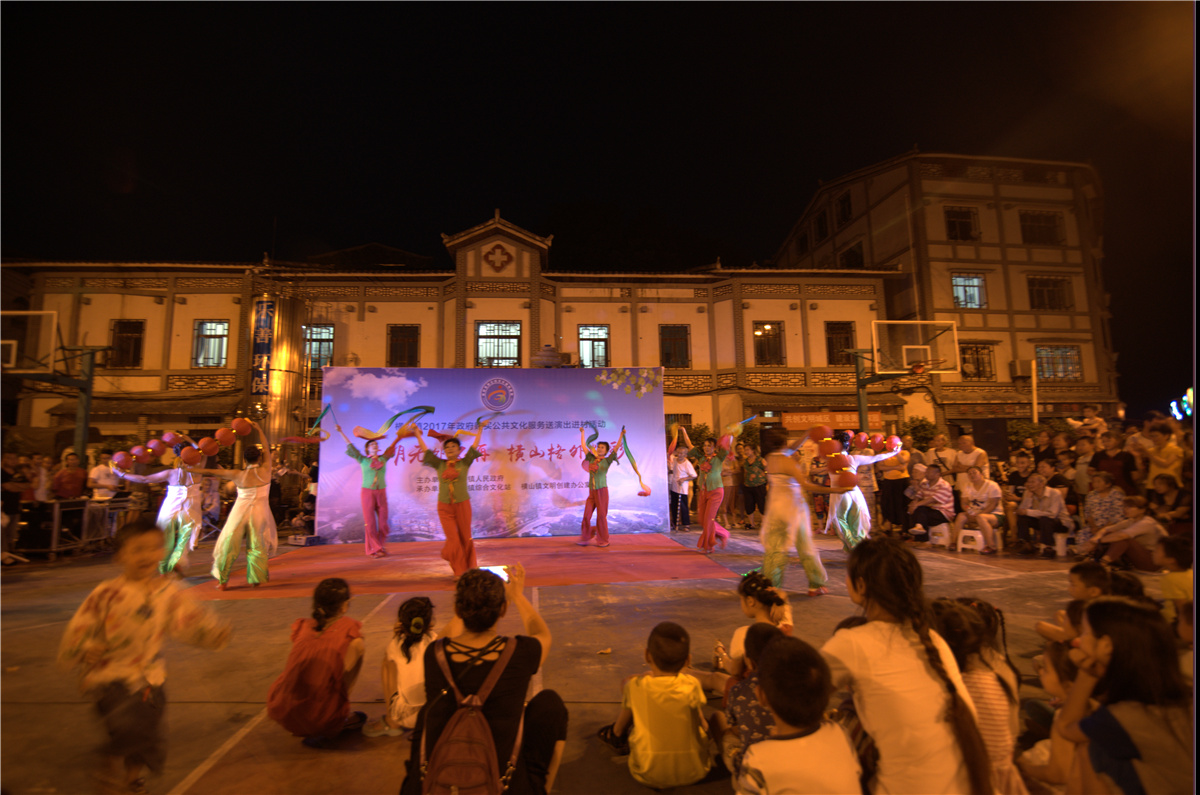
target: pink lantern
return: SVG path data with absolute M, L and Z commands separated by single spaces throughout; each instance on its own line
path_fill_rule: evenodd
M 111 461 L 114 466 L 123 470 L 128 470 L 133 462 L 129 452 L 125 451 L 119 451 L 113 455 Z
M 852 462 L 848 456 L 844 454 L 839 454 L 831 457 L 829 461 L 829 471 L 835 473 L 841 471 L 854 471 L 852 468 Z
M 153 453 L 156 457 L 161 455 L 166 451 L 166 446 L 162 440 L 157 438 L 148 440 L 145 447 Z
M 231 428 L 237 435 L 242 436 L 248 435 L 253 430 L 253 426 L 248 419 L 239 417 L 233 420 L 231 424 Z
M 854 435 L 852 439 L 852 447 L 856 449 L 866 449 L 869 444 L 869 439 L 866 433 L 860 432 Z
M 148 463 L 154 460 L 154 454 L 143 445 L 138 445 L 131 448 L 130 452 L 134 459 L 139 463 Z
M 821 426 L 814 426 L 808 430 L 808 437 L 815 442 L 819 442 L 824 439 L 828 439 L 832 437 L 833 431 L 829 426 L 819 425 Z
M 193 447 L 187 446 L 182 449 L 180 453 L 180 457 L 184 464 L 188 466 L 195 466 L 200 463 L 204 457 L 200 450 Z
M 878 453 L 883 451 L 885 448 L 885 442 L 884 437 L 880 434 L 872 434 L 869 439 L 869 444 L 872 450 Z
M 818 450 L 821 455 L 830 456 L 835 455 L 842 452 L 842 447 L 841 443 L 833 439 L 822 439 L 818 445 Z
M 204 437 L 196 444 L 203 455 L 208 456 L 217 455 L 221 446 L 213 437 Z
M 162 440 L 166 445 L 173 446 L 185 440 L 180 435 L 172 431 L 167 431 L 162 434 Z
M 223 446 L 230 446 L 234 444 L 236 439 L 234 431 L 228 428 L 221 428 L 214 433 L 214 437 L 219 444 Z
M 901 449 L 903 443 L 900 437 L 893 435 L 886 440 L 886 451 L 891 452 Z
M 857 473 L 849 470 L 836 472 L 831 479 L 831 485 L 837 488 L 841 488 L 850 489 L 858 486 L 859 481 Z

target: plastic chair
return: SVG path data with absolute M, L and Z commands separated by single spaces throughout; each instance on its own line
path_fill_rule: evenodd
M 947 522 L 928 528 L 929 536 L 929 543 L 932 545 L 939 545 L 948 546 L 950 538 L 950 526 Z
M 983 535 L 980 530 L 972 529 L 963 529 L 959 535 L 957 543 L 957 551 L 962 552 L 966 549 L 973 549 L 977 552 L 982 551 L 985 546 Z

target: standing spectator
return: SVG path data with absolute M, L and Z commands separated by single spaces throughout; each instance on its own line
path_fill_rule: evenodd
M 40 454 L 34 454 L 31 460 L 31 467 L 33 475 L 33 499 L 39 503 L 44 503 L 51 500 L 50 487 L 51 480 L 48 457 Z
M 669 471 L 670 514 L 671 526 L 673 530 L 686 530 L 690 525 L 688 502 L 690 483 L 696 479 L 697 475 L 696 470 L 687 456 L 688 448 L 682 445 L 675 448 L 670 456 Z
M 746 518 L 744 527 L 751 530 L 758 529 L 753 525 L 752 518 L 756 509 L 760 514 L 760 524 L 766 511 L 767 481 L 766 462 L 759 454 L 757 446 L 746 443 L 744 447 L 745 455 L 742 466 L 742 483 L 744 512 Z
M 990 480 L 990 471 L 988 454 L 983 449 L 975 447 L 973 437 L 969 435 L 962 435 L 957 439 L 958 452 L 954 460 L 952 470 L 956 475 L 955 487 L 960 494 L 965 491 L 970 482 L 968 471 L 971 467 L 978 467 L 981 471 L 985 480 Z
M 904 437 L 909 440 L 907 444 L 902 443 L 901 451 L 894 457 L 881 461 L 876 465 L 882 474 L 880 485 L 880 506 L 884 528 L 888 531 L 898 530 L 903 527 L 906 515 L 907 501 L 904 493 L 910 483 L 909 465 L 912 460 L 911 437 Z
M 924 461 L 927 465 L 936 464 L 942 472 L 948 475 L 954 472 L 954 466 L 957 456 L 956 451 L 948 446 L 948 437 L 944 434 L 939 433 L 932 439 L 932 446 L 925 452 Z
M 1135 456 L 1124 449 L 1124 441 L 1120 434 L 1110 431 L 1101 435 L 1100 440 L 1101 450 L 1093 454 L 1089 464 L 1090 469 L 1107 473 L 1112 477 L 1114 485 L 1127 495 L 1132 495 L 1138 493 L 1138 462 Z
M 0 471 L 2 471 L 2 482 L 0 486 L 0 513 L 2 513 L 3 535 L 3 548 L 4 562 L 9 563 L 15 559 L 10 556 L 16 541 L 16 536 L 21 514 L 21 495 L 29 486 L 28 480 L 19 468 L 17 454 L 5 451 L 0 458 Z
M 936 464 L 928 464 L 925 470 L 925 478 L 916 484 L 914 498 L 909 505 L 909 531 L 914 541 L 925 542 L 929 540 L 928 528 L 947 526 L 954 517 L 953 496 L 950 484 L 941 477 L 941 468 Z
M 920 450 L 916 448 L 914 440 L 911 435 L 905 435 L 901 437 L 902 445 L 902 449 L 908 453 L 908 461 L 910 467 L 917 464 L 925 464 L 925 456 Z
M 1147 466 L 1145 481 L 1145 489 L 1152 489 L 1154 478 L 1162 473 L 1173 476 L 1177 482 L 1182 482 L 1182 475 L 1183 453 L 1181 448 L 1172 441 L 1172 434 L 1170 426 L 1164 422 L 1157 422 L 1150 426 L 1148 434 L 1153 446 L 1146 454 Z
M 87 474 L 80 464 L 79 456 L 75 452 L 66 453 L 63 467 L 56 473 L 52 481 L 51 490 L 57 500 L 77 499 L 82 496 L 87 478 Z
M 1123 511 L 1125 495 L 1113 485 L 1112 477 L 1106 472 L 1097 472 L 1093 475 L 1092 490 L 1084 500 L 1082 518 L 1076 539 L 1077 545 L 1084 545 L 1103 528 L 1120 521 L 1124 516 Z
M 1059 491 L 1048 486 L 1045 477 L 1040 474 L 1036 474 L 1027 481 L 1025 494 L 1017 510 L 1017 534 L 1019 540 L 1031 544 L 1032 532 L 1037 531 L 1038 543 L 1042 557 L 1051 558 L 1056 557 L 1054 534 L 1067 533 L 1073 528 L 1074 524 L 1068 513 L 1062 496 Z M 1030 545 L 1027 554 L 1033 554 L 1036 550 Z M 1043 462 L 1043 467 L 1049 462 Z
M 1085 405 L 1083 409 L 1083 420 L 1076 420 L 1068 417 L 1065 421 L 1083 437 L 1095 438 L 1108 430 L 1106 421 L 1098 415 L 1098 407 L 1094 405 Z

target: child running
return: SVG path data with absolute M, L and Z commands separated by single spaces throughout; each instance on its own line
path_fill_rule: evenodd
M 350 711 L 349 694 L 361 669 L 364 650 L 360 622 L 345 615 L 350 603 L 350 588 L 342 578 L 327 578 L 318 585 L 313 596 L 312 618 L 297 619 L 293 624 L 291 638 L 293 644 L 283 671 L 270 689 L 267 702 L 268 716 L 294 735 L 304 737 L 303 744 L 310 747 L 323 747 L 343 732 L 360 729 L 365 721 L 365 713 Z
M 160 650 L 167 636 L 204 648 L 222 648 L 227 641 L 231 628 L 206 606 L 196 602 L 174 579 L 157 576 L 164 552 L 164 533 L 152 521 L 144 518 L 121 526 L 116 535 L 116 561 L 122 568 L 121 574 L 98 585 L 78 609 L 65 631 L 59 651 L 59 662 L 78 669 L 82 691 L 91 698 L 108 731 L 104 766 L 97 776 L 102 794 L 147 793 L 143 771 L 160 774 L 166 757 L 166 740 L 162 724 L 165 707 L 164 683 L 167 670 Z
M 409 598 L 399 608 L 397 621 L 394 627 L 394 636 L 386 649 L 382 669 L 383 690 L 388 700 L 388 710 L 381 719 L 367 724 L 362 733 L 366 736 L 398 736 L 415 727 L 417 715 L 425 702 L 425 683 L 424 660 L 425 648 L 439 636 L 434 631 L 434 615 L 432 602 L 425 596 Z

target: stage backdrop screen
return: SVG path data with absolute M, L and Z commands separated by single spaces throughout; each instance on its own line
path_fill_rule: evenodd
M 362 543 L 365 530 L 362 504 L 363 466 L 348 454 L 346 442 L 335 429 L 338 424 L 361 454 L 367 442 L 353 434 L 356 427 L 376 433 L 399 412 L 412 411 L 394 420 L 379 443 L 382 455 L 393 442 L 402 423 L 416 416 L 429 448 L 441 455 L 441 443 L 428 432 L 473 431 L 479 418 L 489 419 L 478 448 L 481 455 L 468 469 L 468 488 L 473 514 L 473 537 L 578 535 L 589 488 L 579 431 L 615 445 L 623 425 L 627 432 L 620 459 L 607 470 L 610 534 L 667 531 L 669 515 L 661 368 L 555 369 L 421 369 L 328 367 L 324 369 L 322 429 L 331 434 L 320 445 L 316 532 L 328 543 Z M 401 439 L 384 465 L 390 541 L 438 540 L 444 536 L 437 517 L 438 473 L 423 464 L 416 439 Z M 464 456 L 473 437 L 460 435 Z

